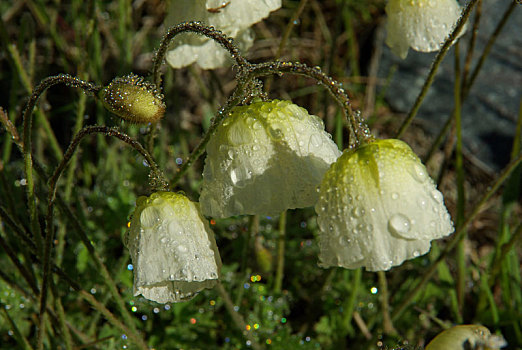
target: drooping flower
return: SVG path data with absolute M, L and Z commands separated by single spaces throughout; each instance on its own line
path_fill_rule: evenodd
M 202 211 L 205 215 L 216 217 L 226 217 L 245 214 L 274 215 L 291 208 L 300 208 L 314 205 L 318 196 L 316 189 L 329 166 L 341 154 L 330 135 L 325 132 L 323 123 L 318 117 L 311 115 L 304 109 L 288 101 L 273 100 L 269 102 L 255 102 L 247 106 L 235 107 L 230 114 L 217 129 L 206 148 L 207 154 L 203 175 L 203 181 L 200 199 Z
M 166 24 L 170 26 L 189 21 L 199 21 L 206 25 L 212 26 L 235 39 L 236 43 L 243 52 L 247 51 L 253 44 L 254 34 L 250 27 L 268 16 L 270 12 L 274 11 L 281 7 L 281 0 L 186 0 L 178 0 L 170 2 Z M 176 38 L 173 45 L 175 48 L 167 53 L 166 60 L 173 68 L 179 68 L 190 65 L 195 62 L 205 69 L 213 69 L 230 64 L 231 60 L 228 53 L 216 42 L 205 37 L 193 34 L 184 34 Z
M 176 302 L 188 300 L 195 296 L 198 292 L 206 288 L 212 288 L 217 282 L 221 265 L 221 261 L 213 233 L 206 220 L 200 213 L 199 206 L 181 194 L 169 192 L 157 192 L 148 197 L 140 197 L 130 223 L 130 228 L 125 237 L 125 243 L 129 250 L 132 259 L 134 274 L 134 296 L 139 295 L 159 303 Z
M 339 266 L 352 269 L 365 266 L 370 271 L 388 270 L 393 266 L 399 265 L 405 260 L 415 258 L 429 251 L 431 240 L 447 236 L 454 230 L 449 213 L 444 205 L 443 196 L 437 189 L 420 160 L 406 143 L 395 139 L 386 139 L 364 144 L 358 148 L 344 151 L 343 155 L 330 167 L 321 184 L 319 199 L 315 207 L 321 232 L 319 239 L 320 251 L 319 258 L 321 267 Z
M 458 350 L 473 349 L 496 350 L 507 346 L 506 340 L 500 335 L 492 335 L 490 331 L 486 327 L 479 325 L 457 325 L 440 333 L 426 346 L 425 350 Z
M 386 42 L 393 52 L 403 59 L 406 58 L 409 46 L 416 51 L 427 52 L 438 51 L 447 37 L 451 32 L 461 14 L 461 8 L 456 0 L 389 0 L 385 9 L 388 16 L 387 25 L 387 35 Z M 463 29 L 460 33 L 460 36 L 464 33 Z

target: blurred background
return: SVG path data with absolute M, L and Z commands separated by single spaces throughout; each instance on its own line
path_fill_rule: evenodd
M 314 208 L 289 210 L 285 217 L 239 217 L 211 221 L 223 262 L 222 283 L 247 326 L 239 330 L 216 290 L 207 290 L 186 303 L 160 305 L 132 295 L 133 266 L 121 240 L 138 196 L 149 194 L 148 170 L 141 155 L 117 140 L 100 135 L 85 138 L 57 187 L 64 203 L 56 209 L 53 260 L 72 280 L 55 275 L 52 282 L 46 349 L 130 349 L 148 347 L 159 349 L 241 349 L 253 346 L 244 333 L 248 332 L 263 347 L 278 349 L 419 349 L 449 325 L 479 323 L 503 334 L 512 350 L 522 347 L 521 243 L 520 168 L 512 174 L 503 187 L 484 204 L 469 226 L 462 245 L 437 265 L 433 278 L 416 290 L 427 270 L 432 266 L 448 240 L 433 242 L 432 252 L 388 271 L 384 282 L 373 272 L 317 267 L 317 227 Z M 417 117 L 403 137 L 424 161 L 443 194 L 454 221 L 461 222 L 520 149 L 520 130 L 522 71 L 521 7 L 510 0 L 480 0 L 459 43 L 462 66 L 467 58 L 475 24 L 476 44 L 469 56 L 471 73 L 480 61 L 486 47 L 490 49 L 463 103 L 462 116 L 464 192 L 458 192 L 455 159 L 455 128 L 450 119 L 454 104 L 454 48 L 444 60 Z M 32 90 L 43 78 L 64 72 L 99 85 L 106 85 L 115 77 L 134 73 L 147 77 L 151 72 L 153 55 L 168 27 L 176 23 L 165 23 L 170 3 L 156 0 L 78 1 L 10 0 L 0 2 L 0 106 L 21 136 L 22 112 Z M 253 27 L 256 41 L 245 57 L 254 63 L 274 60 L 297 61 L 319 68 L 343 84 L 355 109 L 359 109 L 377 137 L 394 137 L 423 85 L 435 55 L 410 51 L 405 61 L 392 54 L 385 44 L 385 0 L 283 0 L 281 8 Z M 36 348 L 39 297 L 42 263 L 19 237 L 31 233 L 26 204 L 23 160 L 14 136 L 2 127 L 0 131 L 0 237 L 0 310 L 0 349 Z M 168 111 L 158 128 L 153 155 L 169 180 L 188 157 L 235 86 L 233 66 L 204 71 L 197 64 L 177 70 L 163 64 L 163 88 Z M 95 98 L 71 87 L 57 85 L 41 96 L 34 115 L 34 157 L 48 175 L 57 166 L 73 136 L 84 126 L 97 124 L 117 127 L 144 144 L 150 128 L 127 124 L 112 116 Z M 349 135 L 343 127 L 343 113 L 327 91 L 309 78 L 285 75 L 262 78 L 269 98 L 288 99 L 323 119 L 339 148 L 347 148 Z M 203 156 L 184 176 L 178 187 L 197 202 L 201 183 Z M 40 176 L 35 183 L 42 226 L 46 210 L 47 182 Z M 433 143 L 446 123 L 447 132 L 438 145 Z M 464 276 L 457 277 L 457 260 L 466 267 Z M 277 266 L 283 264 L 285 274 L 277 276 Z M 456 213 L 459 197 L 465 212 Z

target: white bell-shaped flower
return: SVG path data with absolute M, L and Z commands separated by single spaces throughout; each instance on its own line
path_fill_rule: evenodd
M 134 296 L 141 295 L 147 299 L 161 303 L 176 302 L 188 300 L 205 288 L 211 288 L 217 283 L 221 266 L 221 262 L 214 235 L 205 218 L 201 215 L 198 204 L 190 201 L 187 197 L 181 194 L 169 192 L 157 192 L 148 197 L 140 197 L 137 201 L 137 206 L 132 216 L 129 230 L 126 234 L 125 243 L 129 250 L 132 259 L 134 274 Z
M 315 207 L 321 233 L 319 239 L 320 252 L 319 257 L 321 267 L 339 266 L 352 269 L 365 266 L 367 270 L 374 271 L 387 270 L 394 266 L 400 265 L 404 260 L 415 258 L 429 251 L 431 240 L 449 235 L 454 229 L 450 216 L 444 204 L 442 195 L 437 189 L 420 160 L 406 143 L 395 139 L 373 141 L 363 145 L 356 149 L 346 150 L 330 168 L 321 183 L 319 199 Z
M 165 22 L 167 26 L 171 26 L 190 21 L 199 21 L 206 25 L 212 26 L 229 36 L 234 38 L 236 43 L 243 52 L 247 51 L 253 44 L 254 34 L 250 27 L 268 16 L 270 12 L 274 11 L 281 7 L 281 0 L 234 0 L 230 1 L 220 0 L 176 0 L 170 2 L 167 18 Z M 216 42 L 205 37 L 194 34 L 183 34 L 174 40 L 174 49 L 167 53 L 166 60 L 173 68 L 179 68 L 190 65 L 195 62 L 205 69 L 213 69 L 230 64 L 231 60 L 228 53 Z
M 318 197 L 316 189 L 328 168 L 341 154 L 331 137 L 324 129 L 324 125 L 318 117 L 311 115 L 304 109 L 288 101 L 273 100 L 269 102 L 255 102 L 247 106 L 235 107 L 218 128 L 206 147 L 207 155 L 203 175 L 203 181 L 200 199 L 202 211 L 205 215 L 216 217 L 226 217 L 245 214 L 274 215 L 291 208 L 300 208 L 314 205 Z
M 439 50 L 447 37 L 451 32 L 461 14 L 461 8 L 456 0 L 389 0 L 385 9 L 388 16 L 387 23 L 387 34 L 386 43 L 391 48 L 394 53 L 404 59 L 407 55 L 409 47 L 417 51 L 426 52 L 430 52 Z M 463 29 L 460 33 L 460 36 L 464 33 Z
M 486 327 L 479 325 L 457 325 L 446 330 L 440 333 L 426 346 L 425 350 L 462 350 L 471 349 L 498 350 L 508 345 L 502 335 L 492 335 L 490 331 Z

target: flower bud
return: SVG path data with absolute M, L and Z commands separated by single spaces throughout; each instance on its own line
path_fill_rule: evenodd
M 155 122 L 162 118 L 165 112 L 165 105 L 163 101 L 163 97 L 157 90 L 155 85 L 144 81 L 142 77 L 132 74 L 122 77 L 117 77 L 107 86 L 100 91 L 100 98 L 107 109 L 124 120 L 132 123 L 141 124 L 145 124 Z
M 269 102 L 255 102 L 250 105 L 235 107 L 218 128 L 206 147 L 207 155 L 205 163 L 200 201 L 203 213 L 208 216 L 223 217 L 246 214 L 275 215 L 287 209 L 311 206 L 316 202 L 318 195 L 316 189 L 330 164 L 336 160 L 340 152 L 328 133 L 324 132 L 324 126 L 320 118 L 308 114 L 306 110 L 288 101 L 273 100 Z
M 195 296 L 198 292 L 206 288 L 212 288 L 217 282 L 221 265 L 221 261 L 213 233 L 205 219 L 200 213 L 198 204 L 191 201 L 182 194 L 167 192 L 157 192 L 148 197 L 140 197 L 137 201 L 137 206 L 132 216 L 129 230 L 125 237 L 125 244 L 128 248 L 132 259 L 134 274 L 134 296 L 141 295 L 148 299 L 160 303 L 176 302 L 188 300 Z
M 480 325 L 457 325 L 440 333 L 426 346 L 425 350 L 458 350 L 473 349 L 496 350 L 507 346 L 506 340 L 500 335 L 492 335 L 490 331 L 485 327 Z
M 444 205 L 442 194 L 437 190 L 425 167 L 407 144 L 395 139 L 375 141 L 344 152 L 326 173 L 320 187 L 319 199 L 315 207 L 317 218 L 321 233 L 319 239 L 320 251 L 319 258 L 321 267 L 338 266 L 352 269 L 365 266 L 367 270 L 374 271 L 387 270 L 394 266 L 402 264 L 403 260 L 415 258 L 429 251 L 431 240 L 447 236 L 454 230 L 449 213 Z

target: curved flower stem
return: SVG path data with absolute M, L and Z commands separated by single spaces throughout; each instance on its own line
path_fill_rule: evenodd
M 45 328 L 43 323 L 45 318 L 46 305 L 47 301 L 47 291 L 49 282 L 51 262 L 51 255 L 53 236 L 53 207 L 56 196 L 56 188 L 58 180 L 72 157 L 81 140 L 87 135 L 95 133 L 102 133 L 108 136 L 114 136 L 127 143 L 142 154 L 150 165 L 155 176 L 160 176 L 161 173 L 151 156 L 148 153 L 139 143 L 125 134 L 111 128 L 102 126 L 91 126 L 83 129 L 74 137 L 62 160 L 49 180 L 48 206 L 46 220 L 46 225 L 45 248 L 43 258 L 43 272 L 42 287 L 40 295 L 40 333 Z M 168 187 L 163 179 L 165 183 L 164 188 Z M 39 341 L 43 338 L 39 336 Z
M 432 263 L 429 268 L 424 274 L 420 282 L 413 288 L 410 291 L 403 300 L 393 311 L 391 316 L 392 320 L 396 320 L 406 308 L 422 290 L 426 284 L 433 276 L 437 270 L 439 264 L 444 260 L 457 244 L 464 236 L 466 228 L 474 219 L 482 207 L 499 188 L 509 176 L 522 162 L 522 154 L 519 154 L 516 158 L 511 161 L 491 184 L 488 188 L 489 189 L 480 199 L 475 205 L 469 214 L 459 227 L 457 227 L 456 231 L 444 250 L 442 251 L 437 260 Z
M 236 311 L 233 303 L 230 296 L 219 280 L 216 286 L 216 289 L 223 299 L 225 306 L 227 310 L 230 314 L 234 322 L 243 335 L 248 339 L 251 343 L 252 348 L 256 350 L 261 350 L 263 349 L 256 341 L 250 332 L 246 330 L 246 324 L 241 314 Z
M 134 326 L 133 320 L 125 306 L 125 302 L 119 293 L 118 288 L 107 268 L 98 254 L 83 228 L 69 206 L 65 202 L 59 193 L 56 193 L 56 201 L 64 216 L 70 220 L 74 228 L 73 232 L 77 233 L 80 239 L 97 266 L 100 272 L 102 278 L 114 300 L 124 320 L 135 334 L 137 334 L 137 330 Z M 17 227 L 12 225 L 14 231 L 22 238 L 28 247 L 34 251 L 37 256 L 40 253 L 30 237 L 24 233 L 22 229 L 14 229 Z M 49 177 L 46 173 L 43 168 L 36 159 L 33 164 L 37 174 L 45 181 L 47 181 Z M 15 143 L 18 147 L 21 153 L 23 153 L 23 149 L 21 141 L 17 139 L 14 139 Z M 3 215 L 2 210 L 0 210 L 0 217 L 9 225 L 8 216 Z M 38 289 L 34 289 L 34 294 L 39 295 Z
M 367 126 L 357 113 L 352 110 L 350 101 L 341 84 L 336 81 L 324 73 L 318 68 L 313 68 L 301 63 L 287 62 L 281 62 L 277 61 L 258 64 L 252 64 L 248 63 L 238 71 L 238 83 L 232 95 L 223 107 L 218 111 L 205 135 L 176 174 L 171 183 L 171 189 L 176 185 L 188 169 L 202 154 L 213 133 L 230 112 L 233 107 L 243 102 L 248 101 L 250 97 L 246 96 L 249 86 L 256 85 L 251 83 L 257 78 L 274 74 L 280 75 L 285 73 L 305 76 L 313 79 L 326 87 L 343 109 L 350 127 L 356 138 L 354 144 L 370 142 L 374 139 Z
M 402 124 L 397 133 L 396 138 L 400 138 L 404 133 L 415 117 L 426 95 L 434 80 L 437 71 L 443 59 L 449 50 L 454 41 L 458 38 L 458 36 L 471 14 L 473 8 L 479 0 L 470 0 L 456 24 L 454 29 L 448 37 L 440 50 L 437 54 L 432 65 L 429 73 L 420 92 L 415 101 L 407 117 Z
M 352 109 L 350 101 L 345 91 L 342 87 L 340 83 L 336 81 L 327 75 L 318 68 L 313 68 L 301 63 L 295 62 L 269 62 L 253 65 L 246 71 L 239 74 L 248 77 L 259 77 L 274 74 L 282 74 L 286 73 L 300 75 L 314 79 L 328 89 L 335 99 L 341 106 L 344 112 L 348 122 L 356 138 L 355 144 L 359 143 L 370 142 L 373 138 L 368 128 L 359 116 Z
M 35 237 L 35 241 L 42 251 L 41 232 L 37 217 L 36 200 L 34 187 L 32 152 L 32 139 L 31 135 L 32 129 L 32 113 L 39 98 L 43 92 L 53 85 L 61 84 L 65 84 L 71 87 L 81 88 L 86 92 L 96 94 L 100 89 L 100 87 L 90 83 L 66 74 L 49 77 L 41 81 L 39 85 L 35 88 L 26 105 L 23 115 L 23 147 L 25 174 L 27 183 L 26 188 L 27 196 L 30 218 L 31 228 Z
M 241 55 L 239 50 L 232 39 L 220 31 L 212 27 L 205 26 L 199 22 L 186 22 L 170 28 L 162 39 L 160 46 L 156 53 L 153 63 L 153 69 L 152 71 L 153 81 L 159 91 L 161 92 L 161 75 L 160 68 L 163 62 L 169 45 L 172 39 L 177 35 L 186 32 L 192 32 L 206 36 L 214 40 L 230 53 L 233 59 L 235 59 L 237 65 L 241 67 L 247 65 L 248 61 Z

